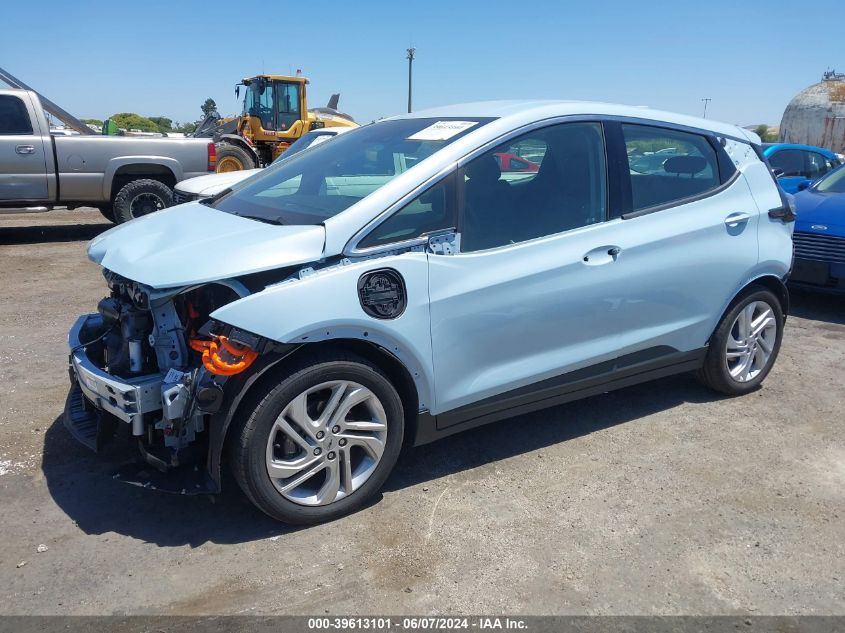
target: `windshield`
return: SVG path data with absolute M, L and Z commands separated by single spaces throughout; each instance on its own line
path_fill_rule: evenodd
M 273 161 L 274 164 L 289 158 L 298 153 L 310 147 L 314 147 L 336 136 L 337 132 L 320 131 L 322 132 L 309 132 L 290 145 L 287 150 Z
M 816 191 L 824 193 L 845 193 L 845 167 L 840 167 L 821 179 L 815 186 Z
M 318 224 L 340 213 L 445 146 L 493 119 L 442 119 L 420 118 L 378 122 L 343 134 L 329 143 L 323 143 L 290 159 L 273 164 L 258 175 L 233 188 L 230 192 L 212 201 L 210 205 L 222 211 L 271 223 L 286 224 Z

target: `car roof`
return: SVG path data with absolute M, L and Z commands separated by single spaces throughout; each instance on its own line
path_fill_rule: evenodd
M 498 101 L 472 102 L 436 107 L 394 117 L 391 119 L 426 118 L 453 118 L 457 117 L 478 118 L 493 118 L 506 120 L 515 125 L 523 119 L 526 124 L 546 118 L 574 115 L 590 115 L 615 116 L 650 120 L 710 131 L 722 135 L 735 137 L 756 144 L 760 143 L 759 135 L 734 125 L 687 115 L 652 109 L 647 107 L 588 101 L 550 100 L 503 100 Z
M 829 158 L 836 158 L 836 154 L 829 150 L 821 147 L 802 144 L 788 143 L 771 143 L 763 145 L 764 152 L 766 155 L 784 149 L 794 149 L 818 152 Z

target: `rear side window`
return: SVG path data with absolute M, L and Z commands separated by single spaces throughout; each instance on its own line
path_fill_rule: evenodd
M 768 158 L 770 164 L 773 169 L 778 169 L 782 170 L 784 176 L 797 177 L 803 176 L 804 172 L 804 159 L 803 154 L 800 150 L 790 149 L 785 149 L 773 153 Z
M 716 189 L 721 185 L 717 153 L 706 136 L 675 130 L 636 124 L 622 124 L 622 129 L 628 161 L 633 209 L 635 211 L 672 203 Z
M 28 135 L 33 133 L 31 123 L 25 106 L 23 102 L 20 98 L 9 95 L 0 95 L 0 135 Z

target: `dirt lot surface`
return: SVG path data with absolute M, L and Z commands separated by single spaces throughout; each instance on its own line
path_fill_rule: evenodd
M 845 614 L 845 379 L 845 298 L 796 295 L 778 364 L 760 391 L 738 399 L 719 398 L 683 375 L 491 425 L 413 451 L 402 459 L 381 498 L 362 512 L 329 524 L 294 531 L 276 524 L 251 507 L 231 485 L 220 497 L 185 498 L 138 489 L 110 479 L 114 467 L 72 441 L 59 420 L 67 390 L 66 333 L 78 313 L 93 311 L 106 289 L 98 267 L 85 260 L 85 242 L 107 227 L 95 209 L 30 216 L 0 216 L 0 509 L 0 614 L 279 614 L 515 613 L 640 614 Z

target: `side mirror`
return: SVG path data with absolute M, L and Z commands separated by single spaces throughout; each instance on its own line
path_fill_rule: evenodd
M 240 85 L 237 85 L 235 89 L 235 92 L 236 98 L 239 98 L 240 89 Z
M 812 183 L 813 182 L 809 180 L 806 180 L 799 182 L 797 186 L 798 191 L 802 191 L 808 189 L 809 187 Z
M 773 174 L 776 179 L 779 179 L 785 175 L 785 173 L 783 169 L 777 168 L 773 168 L 772 171 Z

